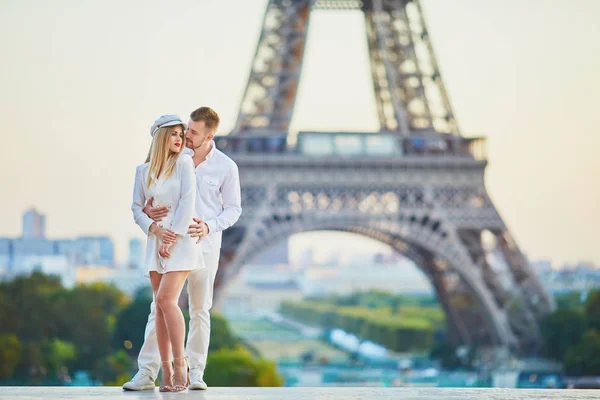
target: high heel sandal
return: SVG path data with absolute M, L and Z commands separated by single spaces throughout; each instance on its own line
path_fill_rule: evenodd
M 189 387 L 190 383 L 189 369 L 189 365 L 187 361 L 187 357 L 181 357 L 179 358 L 174 358 L 173 362 L 174 370 L 174 375 L 175 377 L 175 369 L 177 368 L 175 365 L 176 360 L 183 360 L 185 361 L 186 373 L 186 383 L 183 385 L 176 385 L 174 384 L 171 388 L 173 392 L 180 392 L 185 390 Z M 174 382 L 174 378 L 173 379 L 173 384 Z
M 173 387 L 174 371 L 175 367 L 174 366 L 174 361 L 164 361 L 160 364 L 167 365 L 171 364 L 173 374 L 172 375 L 170 380 L 171 384 L 169 385 L 160 385 L 159 388 L 159 392 L 171 392 L 173 391 Z M 165 379 L 164 376 L 165 371 L 163 367 L 163 380 Z

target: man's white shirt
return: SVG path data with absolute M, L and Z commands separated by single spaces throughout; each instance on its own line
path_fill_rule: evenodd
M 241 191 L 238 167 L 232 159 L 217 149 L 214 141 L 211 141 L 212 147 L 205 160 L 195 167 L 196 181 L 196 201 L 195 208 L 197 217 L 206 222 L 210 233 L 202 239 L 202 252 L 208 252 L 220 251 L 222 240 L 222 231 L 230 227 L 237 222 L 242 212 L 241 203 Z M 132 209 L 135 221 L 147 235 L 149 228 L 153 221 L 142 211 L 143 207 L 133 204 Z M 191 149 L 185 148 L 183 152 L 193 157 L 194 153 Z M 190 225 L 195 222 L 190 221 Z
M 222 240 L 222 231 L 230 227 L 237 222 L 241 215 L 242 210 L 241 203 L 241 193 L 239 173 L 238 167 L 232 159 L 216 148 L 215 142 L 211 141 L 211 149 L 206 158 L 195 168 L 197 188 L 196 203 L 196 210 L 201 219 L 206 223 L 209 229 L 209 234 L 202 239 L 203 247 L 203 252 L 220 251 Z M 186 148 L 185 152 L 193 157 L 193 150 Z

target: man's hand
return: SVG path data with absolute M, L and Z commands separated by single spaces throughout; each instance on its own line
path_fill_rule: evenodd
M 146 204 L 142 211 L 149 217 L 156 222 L 160 222 L 163 218 L 167 216 L 168 212 L 168 208 L 165 206 L 157 207 L 153 207 L 153 197 L 151 197 Z
M 189 227 L 188 234 L 192 237 L 197 237 L 198 239 L 196 243 L 199 243 L 201 239 L 209 233 L 209 229 L 207 224 L 203 221 L 199 219 L 195 218 L 193 218 L 195 224 L 190 225 Z

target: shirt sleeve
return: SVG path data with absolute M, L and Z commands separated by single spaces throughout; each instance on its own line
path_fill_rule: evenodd
M 196 179 L 194 165 L 191 157 L 182 154 L 183 159 L 180 166 L 181 192 L 180 198 L 171 225 L 171 230 L 175 233 L 181 235 L 186 235 L 189 227 L 193 222 L 193 218 L 195 214 L 196 186 Z
M 139 167 L 136 169 L 136 173 L 133 194 L 133 199 L 131 207 L 133 214 L 135 223 L 139 226 L 146 235 L 148 235 L 150 226 L 154 221 L 143 212 L 147 199 L 145 197 L 144 189 L 144 185 L 143 168 Z
M 241 201 L 241 193 L 239 173 L 237 165 L 235 163 L 226 176 L 221 188 L 221 192 L 223 203 L 223 210 L 217 217 L 211 220 L 205 221 L 209 229 L 209 233 L 213 233 L 220 232 L 230 227 L 237 222 L 240 217 L 242 212 Z

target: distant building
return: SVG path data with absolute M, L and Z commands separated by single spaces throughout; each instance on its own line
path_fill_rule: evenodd
M 255 260 L 252 261 L 252 264 L 257 265 L 270 265 L 285 264 L 289 264 L 289 244 L 288 240 L 283 240 L 285 241 L 280 242 L 274 246 L 269 248 L 258 256 Z
M 136 291 L 142 287 L 149 286 L 149 282 L 148 278 L 144 277 L 142 271 L 127 269 L 117 269 L 100 265 L 89 265 L 91 266 L 76 267 L 76 275 L 75 279 L 78 284 L 86 284 L 96 282 L 103 282 L 109 284 L 114 284 L 116 287 L 130 295 L 134 295 Z
M 380 290 L 395 293 L 433 293 L 433 289 L 427 277 L 412 262 L 406 260 L 393 264 L 363 264 L 363 263 L 329 267 L 317 266 L 309 267 L 304 270 L 304 275 L 300 281 L 304 296 L 315 297 L 326 296 L 334 294 L 341 295 L 347 295 L 357 291 Z
M 65 256 L 74 263 L 76 262 L 76 250 L 77 250 L 75 241 L 72 239 L 62 239 L 53 241 L 54 247 L 54 254 L 61 255 Z
M 534 261 L 531 261 L 530 263 L 537 274 L 540 275 L 546 273 L 548 273 L 552 271 L 552 262 L 548 260 L 538 260 Z
M 7 238 L 0 238 L 0 270 L 7 272 L 10 270 L 12 262 L 12 240 Z
M 303 294 L 298 281 L 299 273 L 288 267 L 281 265 L 277 266 L 253 265 L 243 269 L 237 277 L 227 288 L 227 295 L 222 306 L 226 315 L 246 315 L 255 311 L 268 311 L 273 312 L 278 310 L 280 304 L 283 300 L 298 301 L 302 299 Z
M 11 240 L 12 248 L 11 267 L 10 269 L 12 274 L 24 274 L 32 272 L 37 262 L 44 257 L 55 256 L 53 241 L 42 238 L 27 238 L 23 237 Z
M 299 264 L 303 266 L 308 266 L 313 265 L 314 261 L 314 252 L 312 248 L 307 248 L 302 251 L 299 258 Z
M 144 262 L 143 245 L 142 241 L 138 238 L 132 238 L 129 242 L 129 261 L 128 263 L 130 268 L 139 269 L 143 268 Z
M 33 208 L 32 208 L 23 213 L 23 238 L 34 238 L 39 239 L 45 237 L 45 216 Z
M 106 236 L 82 236 L 75 239 L 73 246 L 76 254 L 76 263 L 79 265 L 93 265 L 114 266 L 114 247 L 112 239 Z

